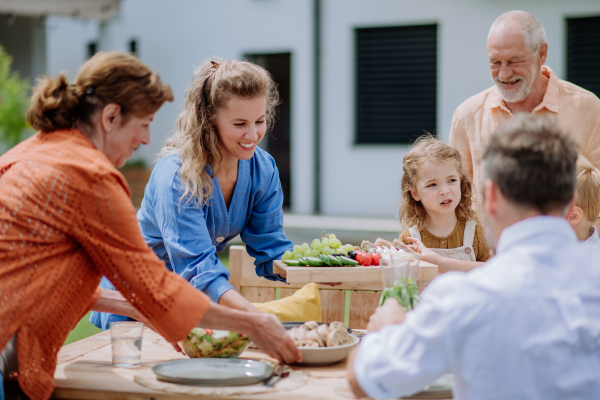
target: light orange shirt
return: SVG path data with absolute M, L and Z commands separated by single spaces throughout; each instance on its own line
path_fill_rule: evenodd
M 473 178 L 477 194 L 475 205 L 478 216 L 482 216 L 481 190 L 482 160 L 484 149 L 491 135 L 505 122 L 513 116 L 512 112 L 508 109 L 498 90 L 495 85 L 490 88 L 468 99 L 457 108 L 453 116 L 450 137 L 450 144 L 461 151 L 464 165 L 467 171 Z M 579 144 L 581 153 L 596 167 L 600 169 L 600 100 L 592 93 L 566 81 L 559 80 L 549 67 L 543 65 L 542 73 L 549 78 L 547 89 L 542 102 L 533 110 L 532 115 L 555 115 L 559 124 L 571 134 L 573 139 Z
M 202 318 L 209 304 L 208 297 L 177 275 L 169 271 L 146 244 L 140 231 L 125 179 L 109 160 L 77 129 L 37 134 L 15 147 L 0 158 L 0 349 L 4 348 L 13 335 L 17 334 L 19 384 L 30 399 L 48 399 L 54 390 L 53 376 L 58 352 L 69 332 L 94 303 L 99 295 L 98 285 L 102 275 L 106 276 L 127 299 L 154 325 L 161 335 L 171 342 L 183 339 Z

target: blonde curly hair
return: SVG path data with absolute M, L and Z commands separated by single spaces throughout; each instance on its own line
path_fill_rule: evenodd
M 201 65 L 194 73 L 191 85 L 186 89 L 183 109 L 176 120 L 176 132 L 166 143 L 158 155 L 159 158 L 175 153 L 180 155 L 182 164 L 180 171 L 185 189 L 180 201 L 187 197 L 186 203 L 193 199 L 201 206 L 207 202 L 214 189 L 212 179 L 216 174 L 223 159 L 219 137 L 215 124 L 218 113 L 232 96 L 250 99 L 264 96 L 267 100 L 266 113 L 266 122 L 268 130 L 272 127 L 276 114 L 276 107 L 280 103 L 276 85 L 269 73 L 264 68 L 249 62 L 232 60 L 223 62 L 213 57 Z M 213 176 L 209 175 L 204 168 L 208 165 L 212 166 Z
M 459 150 L 434 138 L 430 133 L 416 140 L 411 149 L 403 159 L 403 174 L 401 188 L 402 192 L 399 216 L 401 225 L 406 228 L 415 226 L 419 229 L 423 227 L 427 216 L 427 212 L 421 202 L 414 199 L 410 191 L 415 190 L 418 177 L 418 170 L 423 164 L 431 162 L 436 163 L 444 162 L 453 163 L 458 173 L 461 186 L 461 199 L 455 210 L 457 218 L 467 221 L 472 220 L 479 221 L 472 207 L 473 196 L 475 192 L 471 177 L 466 172 L 463 166 L 461 154 Z

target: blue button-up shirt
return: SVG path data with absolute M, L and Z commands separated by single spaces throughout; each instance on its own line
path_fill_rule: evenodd
M 403 324 L 386 326 L 378 332 L 367 335 L 363 340 L 354 364 L 354 371 L 361 387 L 369 397 L 377 399 L 398 398 L 418 391 L 443 374 L 453 373 L 455 378 L 455 399 L 537 399 L 541 400 L 578 399 L 600 399 L 600 249 L 578 241 L 573 230 L 564 218 L 539 216 L 521 221 L 505 229 L 498 244 L 496 256 L 485 265 L 469 273 L 451 272 L 436 278 L 422 293 L 421 303 L 407 315 Z
M 214 191 L 206 204 L 199 206 L 196 201 L 180 200 L 185 190 L 180 172 L 181 160 L 178 155 L 171 155 L 160 159 L 152 172 L 141 207 L 137 215 L 140 227 L 146 242 L 165 263 L 168 269 L 174 271 L 210 297 L 216 303 L 224 293 L 234 287 L 228 281 L 229 273 L 216 254 L 226 248 L 227 242 L 239 235 L 247 247 L 248 254 L 256 259 L 256 274 L 271 280 L 284 280 L 272 272 L 272 261 L 281 257 L 284 252 L 292 249 L 293 243 L 287 239 L 283 231 L 283 196 L 277 168 L 273 159 L 267 152 L 257 148 L 251 160 L 239 160 L 237 181 L 228 210 L 218 180 L 213 178 Z M 97 326 L 108 329 L 110 322 L 126 319 L 112 314 L 94 312 L 89 320 Z M 112 284 L 104 277 L 100 287 L 113 289 Z M 207 165 L 206 170 L 212 176 L 213 170 Z

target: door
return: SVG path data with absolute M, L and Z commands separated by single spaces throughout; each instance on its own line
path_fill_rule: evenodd
M 281 103 L 278 108 L 278 116 L 272 130 L 265 137 L 259 146 L 268 152 L 274 159 L 278 169 L 284 197 L 283 205 L 285 210 L 289 210 L 291 197 L 290 194 L 291 181 L 290 166 L 290 124 L 291 98 L 290 94 L 291 84 L 290 69 L 291 53 L 278 53 L 274 54 L 246 54 L 247 60 L 263 67 L 272 75 L 273 79 L 277 85 Z

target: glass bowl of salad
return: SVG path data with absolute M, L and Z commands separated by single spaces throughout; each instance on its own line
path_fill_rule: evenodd
M 198 328 L 194 328 L 185 340 L 178 342 L 185 354 L 192 358 L 237 358 L 247 347 L 249 340 L 247 336 L 239 333 L 222 330 L 217 330 Z

